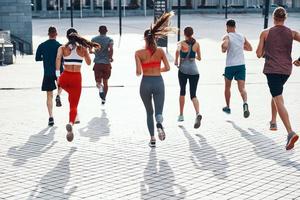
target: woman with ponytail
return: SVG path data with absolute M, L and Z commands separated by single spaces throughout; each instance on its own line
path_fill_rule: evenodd
M 154 134 L 154 122 L 153 115 L 152 96 L 154 101 L 155 115 L 156 125 L 159 139 L 164 141 L 165 137 L 164 129 L 162 125 L 163 119 L 162 113 L 163 111 L 165 91 L 164 86 L 164 82 L 160 72 L 166 72 L 170 70 L 169 63 L 164 52 L 161 48 L 157 48 L 156 39 L 166 36 L 170 32 L 174 32 L 176 29 L 169 27 L 170 19 L 173 15 L 173 11 L 168 13 L 165 13 L 158 19 L 156 23 L 152 25 L 149 29 L 144 32 L 145 48 L 139 50 L 135 52 L 136 68 L 136 75 L 139 76 L 143 74 L 140 86 L 140 95 L 145 107 L 147 115 L 147 123 L 149 132 L 151 137 L 149 145 L 151 147 L 156 147 L 156 140 Z M 161 67 L 161 62 L 163 62 L 163 67 Z
M 76 30 L 71 27 L 67 32 L 67 37 L 68 41 L 66 45 L 61 46 L 58 50 L 56 61 L 56 74 L 59 85 L 68 93 L 69 97 L 68 96 L 70 107 L 69 118 L 69 122 L 66 126 L 67 134 L 67 139 L 70 143 L 72 141 L 74 136 L 73 133 L 73 125 L 75 121 L 77 114 L 77 108 L 79 101 L 81 93 L 82 86 L 82 82 L 80 70 L 83 58 L 87 64 L 90 65 L 91 61 L 87 48 L 91 51 L 93 47 L 94 48 L 100 48 L 99 44 L 91 42 L 79 36 Z M 60 74 L 59 66 L 60 68 L 62 57 L 64 61 L 64 73 Z
M 200 61 L 201 59 L 200 46 L 198 42 L 194 39 L 193 34 L 193 27 L 186 27 L 184 30 L 185 40 L 180 42 L 179 43 L 178 48 L 176 52 L 175 59 L 175 65 L 179 68 L 178 72 L 178 76 L 180 88 L 180 95 L 179 99 L 180 109 L 180 113 L 178 117 L 178 122 L 184 121 L 183 113 L 185 100 L 186 88 L 187 81 L 189 80 L 190 98 L 193 104 L 196 113 L 196 117 L 194 125 L 194 128 L 199 128 L 201 124 L 202 117 L 199 112 L 199 102 L 196 95 L 198 82 L 199 78 L 199 74 L 197 66 L 195 61 L 196 59 Z M 180 63 L 178 61 L 180 57 Z

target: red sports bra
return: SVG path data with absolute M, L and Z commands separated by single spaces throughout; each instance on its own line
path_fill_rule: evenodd
M 143 69 L 148 68 L 160 68 L 161 66 L 161 61 L 149 61 L 151 62 L 143 63 L 142 62 L 142 67 Z M 155 53 L 150 49 L 146 49 L 150 54 L 152 58 L 152 55 Z
M 153 62 L 142 63 L 142 67 L 143 69 L 150 68 L 160 68 L 161 66 L 161 62 L 159 61 L 151 61 Z

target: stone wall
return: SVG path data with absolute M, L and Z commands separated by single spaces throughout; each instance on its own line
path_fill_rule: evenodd
M 11 35 L 19 38 L 14 39 L 18 42 L 23 40 L 27 42 L 28 44 L 24 43 L 24 49 L 25 53 L 30 54 L 32 54 L 32 17 L 31 4 L 31 0 L 0 0 L 0 29 L 5 30 L 10 30 Z

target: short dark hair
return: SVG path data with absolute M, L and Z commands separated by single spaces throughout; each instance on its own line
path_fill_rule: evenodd
M 106 34 L 107 32 L 108 31 L 106 26 L 103 25 L 99 27 L 99 30 L 100 34 Z
M 184 35 L 188 37 L 190 37 L 194 34 L 193 29 L 192 27 L 186 27 L 184 30 Z
M 50 26 L 48 29 L 48 35 L 52 35 L 57 33 L 57 31 L 55 27 L 54 26 Z
M 236 27 L 236 23 L 235 20 L 231 19 L 229 19 L 228 21 L 227 19 L 226 25 L 230 27 Z

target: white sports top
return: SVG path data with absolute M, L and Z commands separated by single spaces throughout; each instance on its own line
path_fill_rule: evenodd
M 81 57 L 81 56 L 77 54 L 77 45 L 74 49 L 73 47 L 70 43 L 69 48 L 71 48 L 71 54 L 67 56 L 63 56 L 64 60 L 64 64 L 67 65 L 81 65 L 82 61 L 83 61 L 83 57 Z
M 237 33 L 231 33 L 228 33 L 229 41 L 229 46 L 227 51 L 226 66 L 227 67 L 243 65 L 245 65 L 244 50 L 245 37 L 241 34 Z

